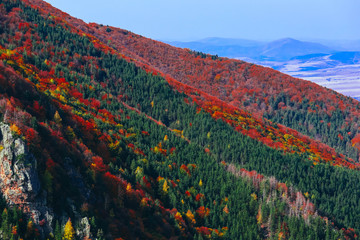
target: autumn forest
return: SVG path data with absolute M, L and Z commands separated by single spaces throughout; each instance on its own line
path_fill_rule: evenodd
M 360 231 L 360 105 L 358 101 L 304 80 L 294 78 L 271 69 L 240 61 L 175 47 L 137 35 L 129 31 L 93 23 L 88 24 L 65 13 L 40 0 L 0 0 L 0 233 L 0 239 L 293 239 L 357 239 Z

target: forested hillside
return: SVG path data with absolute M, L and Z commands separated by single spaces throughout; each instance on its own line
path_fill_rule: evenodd
M 0 234 L 2 239 L 249 239 L 356 239 L 360 226 L 360 180 L 356 135 L 359 131 L 357 124 L 358 104 L 340 95 L 312 84 L 246 63 L 182 50 L 149 40 L 126 31 L 94 24 L 87 25 L 40 1 L 2 0 L 0 6 L 0 165 L 1 191 L 4 199 L 0 204 L 2 213 Z M 272 92 L 249 90 L 261 83 L 266 90 L 266 84 L 274 84 Z M 335 143 L 332 134 L 339 134 L 342 145 Z M 230 89 L 244 89 L 244 94 L 235 95 Z M 315 93 L 310 95 L 309 87 L 315 88 Z M 298 86 L 304 86 L 304 91 L 298 91 Z M 306 118 L 304 126 L 297 124 Z M 332 97 L 324 100 L 323 93 Z M 302 134 L 288 127 L 298 129 Z
M 360 106 L 358 101 L 317 85 L 308 81 L 302 81 L 269 68 L 266 68 L 241 61 L 213 56 L 198 52 L 172 47 L 166 44 L 148 39 L 125 30 L 94 24 L 85 25 L 82 21 L 74 19 L 67 15 L 60 15 L 70 22 L 87 32 L 97 37 L 105 43 L 137 61 L 146 68 L 151 67 L 178 81 L 202 90 L 236 107 L 248 110 L 252 113 L 295 129 L 313 138 L 321 141 L 335 148 L 341 153 L 351 158 L 358 160 L 359 156 L 359 114 Z M 59 11 L 53 13 L 59 16 Z M 46 3 L 42 7 L 46 8 Z

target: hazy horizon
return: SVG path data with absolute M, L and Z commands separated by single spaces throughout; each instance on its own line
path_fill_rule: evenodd
M 211 37 L 246 39 L 261 41 L 269 41 L 288 37 L 301 40 L 317 39 L 342 41 L 347 40 L 360 40 L 360 32 L 358 28 L 360 24 L 360 1 L 354 0 L 320 0 L 316 1 L 308 0 L 299 1 L 275 0 L 270 2 L 266 0 L 243 1 L 227 0 L 221 2 L 213 0 L 199 0 L 195 2 L 188 0 L 174 1 L 156 0 L 152 1 L 138 0 L 126 0 L 121 2 L 112 0 L 95 1 L 91 0 L 79 0 L 75 1 L 65 0 L 46 0 L 52 5 L 73 16 L 88 22 L 93 22 L 125 29 L 149 38 L 167 41 L 191 41 Z
M 244 40 L 254 41 L 263 42 L 268 42 L 275 41 L 283 39 L 293 39 L 301 41 L 316 42 L 322 41 L 327 42 L 360 42 L 360 38 L 358 39 L 330 39 L 310 38 L 297 38 L 290 36 L 286 36 L 277 38 L 261 39 L 240 38 L 232 37 L 211 36 L 210 36 L 199 38 L 187 40 L 169 39 L 155 39 L 158 40 L 171 41 L 188 42 L 197 41 L 214 38 L 225 39 Z

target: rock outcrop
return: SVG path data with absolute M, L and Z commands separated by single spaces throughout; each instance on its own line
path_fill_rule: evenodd
M 79 224 L 79 226 L 76 231 L 76 234 L 79 239 L 91 239 L 92 237 L 92 235 L 90 231 L 90 225 L 89 221 L 87 217 L 83 217 L 85 218 L 82 218 Z
M 36 159 L 28 151 L 26 145 L 22 139 L 17 137 L 14 137 L 10 129 L 9 125 L 0 122 L 0 190 L 9 205 L 15 205 L 20 207 L 23 211 L 31 216 L 35 224 L 42 225 L 45 232 L 52 232 L 52 228 L 51 228 L 53 216 L 52 210 L 47 207 L 46 202 L 46 193 L 41 191 L 39 177 L 36 168 Z

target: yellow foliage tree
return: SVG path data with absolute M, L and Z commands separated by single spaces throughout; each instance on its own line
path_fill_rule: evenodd
M 207 138 L 210 138 L 211 136 L 211 132 L 208 132 L 207 134 Z
M 164 180 L 164 178 L 160 176 L 158 176 L 157 179 L 158 183 L 159 182 L 162 180 Z
M 195 224 L 196 222 L 194 218 L 194 215 L 193 214 L 189 209 L 186 214 L 187 218 L 191 221 L 191 223 Z
M 199 182 L 199 187 L 202 187 L 203 184 L 201 178 Z
M 166 193 L 168 192 L 169 187 L 166 180 L 165 179 L 163 186 L 163 192 Z
M 223 208 L 223 212 L 227 214 L 229 214 L 229 210 L 227 205 Z
M 13 123 L 10 127 L 10 130 L 14 132 L 18 135 L 22 134 L 21 133 L 21 130 L 14 124 Z
M 262 215 L 261 206 L 260 204 L 258 211 L 258 213 L 256 217 L 257 219 L 257 223 L 260 224 L 261 224 L 263 220 Z
M 135 173 L 138 177 L 138 174 L 140 177 L 143 173 L 143 170 L 139 165 L 135 171 Z
M 251 196 L 254 200 L 257 200 L 257 195 L 254 193 L 252 193 Z
M 183 130 L 173 129 L 172 131 L 176 133 L 176 134 L 183 135 Z
M 62 239 L 65 240 L 71 240 L 75 239 L 75 231 L 72 225 L 71 220 L 70 218 L 69 218 L 65 226 L 64 230 L 64 234 Z
M 129 183 L 128 182 L 126 189 L 127 192 L 131 192 L 132 190 L 131 184 Z
M 57 110 L 54 115 L 54 119 L 57 124 L 61 124 L 62 120 L 62 119 L 59 114 Z

